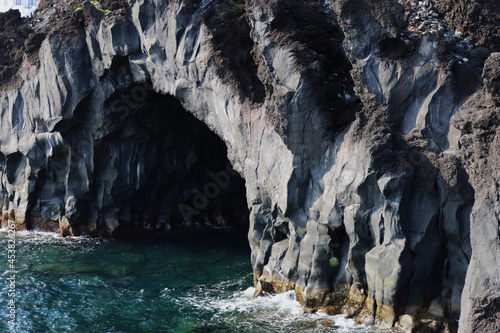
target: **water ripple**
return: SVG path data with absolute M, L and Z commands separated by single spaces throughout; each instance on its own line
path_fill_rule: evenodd
M 296 300 L 293 291 L 274 296 L 254 298 L 248 249 L 235 249 L 233 244 L 239 242 L 233 235 L 215 240 L 209 238 L 193 241 L 190 234 L 184 238 L 135 240 L 101 240 L 83 237 L 70 237 L 62 238 L 53 233 L 33 232 L 16 232 L 17 332 L 41 333 L 50 332 L 115 332 L 190 332 L 194 333 L 213 332 L 375 332 L 366 327 L 356 326 L 352 320 L 320 314 L 305 314 Z M 0 279 L 0 289 L 6 290 L 8 264 L 5 251 L 0 256 L 0 270 L 4 279 Z M 9 332 L 6 324 L 7 308 L 3 306 L 0 310 L 0 332 Z M 0 230 L 0 245 L 5 246 L 7 242 L 5 230 Z M 4 303 L 7 296 L 2 293 Z M 244 236 L 240 242 L 247 242 Z

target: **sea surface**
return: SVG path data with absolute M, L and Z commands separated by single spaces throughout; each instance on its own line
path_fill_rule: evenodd
M 150 332 L 194 332 L 198 333 L 221 332 L 377 332 L 371 328 L 357 325 L 341 316 L 328 316 L 324 314 L 305 314 L 295 299 L 294 292 L 289 292 L 274 296 L 254 298 L 250 254 L 245 234 L 223 231 L 206 234 L 179 234 L 123 240 L 107 240 L 78 237 L 59 238 L 56 234 L 24 231 L 15 233 L 15 271 L 10 270 L 8 256 L 8 233 L 0 229 L 0 285 L 1 289 L 0 332 L 96 332 L 125 332 L 129 333 Z M 9 324 L 9 303 L 12 298 L 15 302 L 15 327 Z M 15 297 L 8 296 L 11 275 L 15 276 Z

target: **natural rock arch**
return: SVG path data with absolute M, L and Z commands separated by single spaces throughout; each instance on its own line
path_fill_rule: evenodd
M 124 233 L 139 233 L 143 231 L 167 231 L 176 228 L 201 226 L 205 224 L 219 226 L 243 226 L 248 217 L 244 182 L 232 168 L 227 158 L 227 149 L 224 143 L 202 123 L 182 108 L 178 100 L 171 96 L 155 93 L 148 81 L 140 84 L 118 90 L 102 103 L 100 128 L 95 127 L 96 114 L 91 107 L 93 96 L 86 97 L 75 109 L 74 118 L 63 120 L 56 124 L 54 131 L 60 134 L 63 144 L 55 145 L 40 141 L 37 146 L 50 146 L 51 152 L 44 167 L 36 175 L 35 190 L 31 192 L 25 224 L 29 228 L 42 228 L 53 221 L 59 221 L 59 228 L 62 234 L 93 234 L 118 236 Z M 123 67 L 116 70 L 127 72 Z

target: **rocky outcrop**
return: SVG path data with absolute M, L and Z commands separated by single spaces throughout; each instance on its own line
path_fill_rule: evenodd
M 488 322 L 498 314 L 498 270 L 486 253 L 498 253 L 498 229 L 495 154 L 497 109 L 498 59 L 487 47 L 473 47 L 469 38 L 444 31 L 413 29 L 408 24 L 408 3 L 395 0 L 273 1 L 173 1 L 162 3 L 140 0 L 115 4 L 45 3 L 31 23 L 34 33 L 45 37 L 36 58 L 25 56 L 21 67 L 13 63 L 4 65 L 17 71 L 17 86 L 6 80 L 1 94 L 0 143 L 0 206 L 4 220 L 15 219 L 20 228 L 58 228 L 62 233 L 114 235 L 195 225 L 241 225 L 249 216 L 249 239 L 257 294 L 295 289 L 300 302 L 309 310 L 343 311 L 363 322 L 384 327 L 398 326 L 408 330 L 456 331 L 456 321 L 461 315 L 461 332 L 495 331 L 498 321 Z
M 483 89 L 474 94 L 462 107 L 459 114 L 454 117 L 455 125 L 462 131 L 463 135 L 460 141 L 462 145 L 463 159 L 470 177 L 470 181 L 476 190 L 475 195 L 476 200 L 471 213 L 471 241 L 473 250 L 464 291 L 463 314 L 460 320 L 460 327 L 462 332 L 498 332 L 500 328 L 500 282 L 498 269 L 500 258 L 499 180 L 499 157 L 500 151 L 498 126 L 500 106 L 500 53 L 493 53 L 488 59 L 485 64 L 483 73 L 484 85 Z
M 461 33 L 465 33 L 474 39 L 478 45 L 485 45 L 490 49 L 496 51 L 500 51 L 500 34 L 497 27 L 500 23 L 500 4 L 494 0 L 482 0 L 468 1 L 460 0 L 456 1 L 448 0 L 440 0 L 438 4 L 439 10 L 454 29 Z
M 8 80 L 11 86 L 17 82 L 15 75 L 22 63 L 25 55 L 30 58 L 32 62 L 37 62 L 37 54 L 40 44 L 46 36 L 42 33 L 35 33 L 31 27 L 27 23 L 26 19 L 21 18 L 19 11 L 11 11 L 5 13 L 0 16 L 0 48 L 2 51 L 2 56 L 0 59 L 0 84 Z

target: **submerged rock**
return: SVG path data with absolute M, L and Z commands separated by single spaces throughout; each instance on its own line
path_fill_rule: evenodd
M 486 43 L 477 48 L 448 30 L 433 10 L 440 4 L 424 5 L 432 29 L 413 31 L 408 24 L 417 20 L 416 15 L 405 15 L 412 1 L 382 0 L 290 1 L 170 1 L 166 3 L 142 0 L 119 3 L 42 3 L 26 37 L 34 56 L 1 61 L 11 72 L 3 78 L 0 96 L 0 206 L 4 222 L 14 218 L 20 228 L 60 229 L 63 234 L 115 234 L 188 227 L 242 225 L 249 217 L 249 238 L 257 294 L 295 290 L 298 299 L 307 310 L 343 311 L 365 323 L 408 330 L 453 331 L 459 315 L 461 332 L 497 332 L 498 324 L 499 259 L 497 161 L 496 132 L 498 113 L 498 57 Z M 470 25 L 447 22 L 466 31 Z

